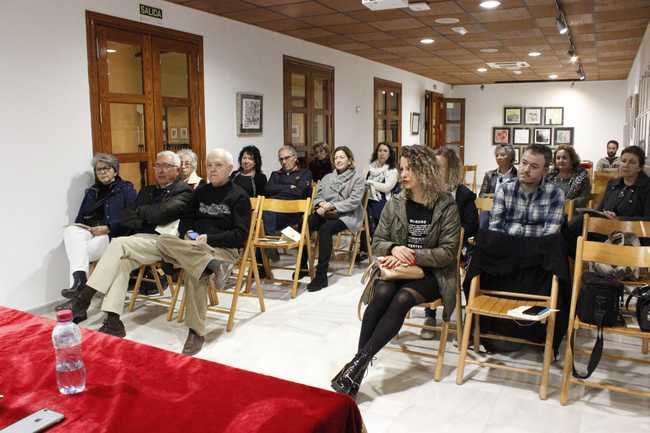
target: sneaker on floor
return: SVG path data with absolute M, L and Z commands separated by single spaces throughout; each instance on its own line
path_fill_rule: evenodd
M 106 318 L 102 326 L 97 330 L 100 332 L 111 335 L 117 337 L 124 338 L 126 335 L 125 327 L 122 321 L 118 319 L 112 319 Z
M 424 340 L 433 340 L 435 337 L 435 333 L 432 329 L 422 328 L 420 332 L 420 338 Z M 424 326 L 436 327 L 436 319 L 431 317 L 427 317 L 424 322 Z
M 205 340 L 205 337 L 199 335 L 191 329 L 189 329 L 188 336 L 183 346 L 182 353 L 189 356 L 192 356 L 196 354 L 201 350 Z

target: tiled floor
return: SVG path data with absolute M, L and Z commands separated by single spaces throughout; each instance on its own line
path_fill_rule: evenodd
M 380 352 L 362 386 L 357 400 L 369 433 L 464 432 L 587 432 L 650 432 L 650 400 L 575 386 L 571 389 L 572 403 L 564 407 L 559 404 L 560 362 L 552 366 L 550 395 L 548 401 L 538 399 L 536 378 L 518 373 L 481 369 L 471 364 L 466 367 L 466 383 L 461 386 L 455 385 L 456 343 L 451 341 L 447 348 L 443 381 L 433 382 L 433 359 L 385 349 Z M 305 278 L 296 299 L 290 300 L 288 287 L 266 286 L 267 312 L 260 315 L 256 299 L 240 298 L 240 311 L 233 332 L 225 333 L 225 315 L 210 315 L 206 345 L 198 357 L 326 389 L 332 376 L 354 355 L 360 324 L 356 316 L 356 306 L 361 292 L 360 279 L 361 271 L 360 267 L 351 278 L 338 271 L 330 279 L 330 287 L 316 293 L 305 292 Z M 123 315 L 127 330 L 127 338 L 173 351 L 180 351 L 187 333 L 183 324 L 166 321 L 165 307 L 141 303 L 134 312 Z M 650 363 L 641 366 L 625 363 L 612 364 L 604 361 L 594 375 L 612 380 L 623 378 L 631 379 L 641 386 L 650 387 Z M 417 338 L 417 329 L 404 327 L 396 344 L 410 344 L 425 350 L 437 346 L 437 341 L 424 341 Z M 522 365 L 538 365 L 542 353 L 525 351 L 504 358 Z M 634 341 L 606 341 L 606 349 L 630 349 L 639 355 L 639 343 Z M 82 325 L 97 329 L 103 318 L 94 303 L 89 320 Z M 279 275 L 289 277 L 289 271 L 278 271 Z

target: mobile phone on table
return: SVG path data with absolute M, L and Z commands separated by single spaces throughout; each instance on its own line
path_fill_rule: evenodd
M 197 239 L 199 235 L 198 233 L 191 230 L 187 232 L 187 234 L 188 238 L 192 240 L 196 240 Z
M 31 414 L 0 430 L 0 433 L 35 433 L 43 431 L 49 427 L 62 421 L 64 418 L 64 414 L 45 408 Z
M 522 314 L 528 315 L 532 315 L 534 316 L 543 314 L 550 309 L 548 307 L 540 306 L 533 306 L 523 311 Z

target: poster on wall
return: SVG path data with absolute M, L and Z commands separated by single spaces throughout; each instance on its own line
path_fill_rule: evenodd
M 510 144 L 510 128 L 497 127 L 493 127 L 493 139 L 492 141 L 494 145 L 503 144 Z
M 535 128 L 534 130 L 533 137 L 534 143 L 537 144 L 551 145 L 551 136 L 552 128 Z
M 242 136 L 261 135 L 263 131 L 263 95 L 252 93 L 237 92 L 237 110 L 236 114 L 237 122 L 237 135 Z
M 563 107 L 546 107 L 544 110 L 544 125 L 563 125 Z
M 555 128 L 554 133 L 554 142 L 555 146 L 564 144 L 567 145 L 573 145 L 573 141 L 574 127 L 565 127 L 563 128 Z
M 522 107 L 504 107 L 504 118 L 503 125 L 516 125 L 521 124 L 522 116 Z
M 542 125 L 542 107 L 525 107 L 524 110 L 524 123 L 527 125 Z

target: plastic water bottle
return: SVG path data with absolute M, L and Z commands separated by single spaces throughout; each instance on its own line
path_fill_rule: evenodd
M 62 310 L 57 312 L 57 323 L 54 328 L 52 334 L 52 339 L 56 354 L 56 364 L 55 368 L 57 383 L 59 390 L 62 394 L 76 394 L 85 390 L 86 380 L 86 370 L 82 359 L 81 342 L 81 333 L 79 328 L 72 320 L 73 316 L 71 310 Z

